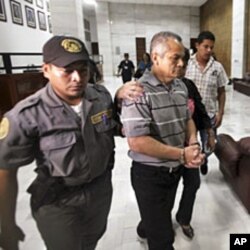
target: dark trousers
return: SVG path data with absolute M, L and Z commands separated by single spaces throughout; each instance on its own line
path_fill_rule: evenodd
M 40 232 L 48 250 L 94 250 L 98 241 L 106 230 L 107 219 L 110 209 L 112 194 L 111 171 L 107 171 L 106 173 L 87 184 L 81 189 L 71 193 L 54 204 L 46 205 L 39 208 L 38 211 L 33 212 L 33 216 L 35 219 Z
M 125 83 L 132 80 L 132 73 L 124 73 L 126 74 L 122 74 L 122 79 L 123 83 Z
M 191 169 L 184 167 L 182 175 L 183 181 L 183 189 L 181 198 L 176 216 L 178 222 L 184 225 L 189 225 L 192 217 L 193 208 L 196 196 L 196 193 L 200 186 L 200 179 L 199 168 L 195 169 Z
M 182 167 L 179 167 L 177 171 L 170 173 L 167 168 L 161 168 L 145 165 L 133 161 L 131 171 L 131 180 L 135 193 L 138 204 L 141 217 L 148 242 L 149 250 L 173 250 L 174 234 L 172 223 L 171 213 L 174 203 L 178 183 L 181 175 Z

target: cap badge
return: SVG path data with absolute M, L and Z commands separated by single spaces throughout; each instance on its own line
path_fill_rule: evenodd
M 73 53 L 77 53 L 81 51 L 82 50 L 82 46 L 77 40 L 71 39 L 64 39 L 61 44 L 62 47 L 68 52 Z
M 8 135 L 9 131 L 9 121 L 6 117 L 4 118 L 3 118 L 0 124 L 0 139 L 3 139 Z

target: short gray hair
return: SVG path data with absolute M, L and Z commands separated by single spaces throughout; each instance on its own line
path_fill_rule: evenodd
M 171 38 L 177 40 L 178 42 L 182 42 L 182 40 L 180 36 L 175 33 L 168 31 L 163 31 L 154 35 L 151 41 L 150 48 L 150 54 L 152 54 L 152 52 L 156 52 L 161 56 L 159 57 L 163 57 L 166 52 L 167 48 L 168 49 L 166 45 L 166 41 L 170 40 L 168 39 Z

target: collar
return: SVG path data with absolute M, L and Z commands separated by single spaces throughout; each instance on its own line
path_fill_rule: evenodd
M 146 82 L 151 85 L 153 86 L 157 86 L 162 85 L 162 82 L 157 79 L 152 73 L 152 72 L 148 70 L 147 72 L 146 70 L 140 80 L 142 82 Z
M 176 79 L 174 79 L 167 85 L 158 80 L 155 76 L 151 71 L 147 70 L 148 71 L 145 71 L 141 79 L 140 78 L 140 82 L 146 82 L 151 85 L 154 86 L 167 86 L 169 87 L 176 84 Z
M 197 53 L 196 53 L 190 57 L 190 60 L 194 63 L 199 66 L 199 64 L 196 57 Z M 210 58 L 208 62 L 207 63 L 205 68 L 210 67 L 213 63 L 215 61 L 213 57 L 214 56 L 210 56 Z

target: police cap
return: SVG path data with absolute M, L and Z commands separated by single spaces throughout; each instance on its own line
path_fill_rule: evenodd
M 52 38 L 47 41 L 43 47 L 43 59 L 44 63 L 50 63 L 56 66 L 61 67 L 65 67 L 74 62 L 82 60 L 88 61 L 89 59 L 89 55 L 87 50 L 83 42 L 80 40 L 74 37 L 68 36 L 53 36 Z

